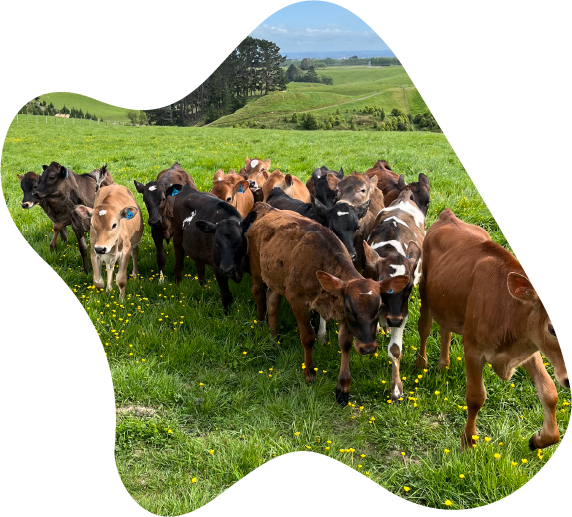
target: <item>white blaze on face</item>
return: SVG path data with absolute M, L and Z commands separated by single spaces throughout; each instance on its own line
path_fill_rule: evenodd
M 361 295 L 372 295 L 372 291 L 368 291 L 370 292 L 362 293 L 358 293 Z
M 372 249 L 376 249 L 381 247 L 385 245 L 390 245 L 394 247 L 397 251 L 399 253 L 404 256 L 406 256 L 406 254 L 401 243 L 402 242 L 400 242 L 396 240 L 391 240 L 389 241 L 380 242 L 374 243 L 371 247 Z
M 250 166 L 251 168 L 255 168 L 258 165 L 259 161 L 255 159 L 250 162 Z
M 183 229 L 185 228 L 187 224 L 190 224 L 196 214 L 196 211 L 193 211 L 190 216 L 185 219 L 184 220 L 182 225 Z
M 154 185 L 150 187 L 149 186 L 149 191 L 153 191 L 157 189 L 157 187 L 158 186 Z
M 349 215 L 349 212 L 337 212 L 337 214 L 338 216 Z
M 99 212 L 99 216 L 102 216 L 106 214 L 108 212 L 105 210 L 100 210 Z
M 406 270 L 404 265 L 391 265 L 391 267 L 395 269 L 395 272 L 389 275 L 392 277 L 400 275 L 404 275 Z

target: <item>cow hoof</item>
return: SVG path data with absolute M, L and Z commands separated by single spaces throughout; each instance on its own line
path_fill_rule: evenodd
M 439 362 L 437 367 L 438 371 L 441 371 L 447 368 L 448 367 L 450 363 L 449 362 L 445 363 L 443 363 Z
M 427 368 L 427 359 L 421 356 L 418 356 L 415 363 L 415 367 L 419 370 Z
M 317 337 L 318 342 L 321 344 L 325 344 L 326 342 L 326 334 L 318 334 Z
M 308 371 L 307 367 L 305 370 L 305 379 L 307 383 L 311 383 L 316 381 L 316 372 L 312 370 L 313 371 Z
M 348 405 L 349 399 L 349 393 L 345 393 L 340 390 L 341 389 L 336 389 L 335 394 L 337 403 L 344 407 Z
M 393 403 L 399 405 L 403 399 L 403 395 L 398 395 L 400 396 L 392 396 L 391 399 Z
M 536 435 L 532 435 L 528 443 L 529 449 L 532 451 L 534 451 L 538 449 L 538 448 L 535 441 L 535 436 L 538 436 Z

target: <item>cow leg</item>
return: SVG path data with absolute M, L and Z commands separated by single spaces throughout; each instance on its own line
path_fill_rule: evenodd
M 391 327 L 390 341 L 388 347 L 388 355 L 392 363 L 391 397 L 391 400 L 397 404 L 403 397 L 403 387 L 400 375 L 400 363 L 402 347 L 403 334 L 407 320 L 407 316 L 400 327 Z
M 338 342 L 341 352 L 341 365 L 335 392 L 336 400 L 340 405 L 345 406 L 349 403 L 349 397 L 351 381 L 351 376 L 349 366 L 350 353 L 353 340 L 353 336 L 349 330 L 345 321 L 346 320 L 339 322 Z
M 110 259 L 110 263 L 106 263 L 107 278 L 107 282 L 106 291 L 108 292 L 112 290 L 112 285 L 114 270 L 115 263 L 115 259 Z
M 53 226 L 53 236 L 50 243 L 50 251 L 54 251 L 56 248 L 57 242 L 57 238 L 61 231 L 62 227 L 61 223 L 54 223 Z
M 119 288 L 119 297 L 120 301 L 124 301 L 127 278 L 127 272 L 131 250 L 124 248 L 123 253 L 120 259 L 119 264 L 119 269 L 116 276 L 116 283 Z
M 261 277 L 252 277 L 252 293 L 257 306 L 257 315 L 259 320 L 262 321 L 265 319 L 266 307 L 266 294 L 265 296 L 266 286 L 262 281 Z
M 140 275 L 139 274 L 137 262 L 138 258 L 138 245 L 131 247 L 131 256 L 133 260 L 132 276 L 135 278 Z
M 174 238 L 173 244 L 175 256 L 175 261 L 174 272 L 176 283 L 178 286 L 182 280 L 183 276 L 184 267 L 185 253 L 182 243 L 178 243 Z
M 271 330 L 271 335 L 274 337 L 277 333 L 277 325 L 280 303 L 282 296 L 280 294 L 268 289 L 266 293 L 266 300 L 268 315 L 268 324 Z
M 483 380 L 483 370 L 485 363 L 484 358 L 472 355 L 470 351 L 470 347 L 464 337 L 463 342 L 465 353 L 465 364 L 467 381 L 466 388 L 466 402 L 468 410 L 468 415 L 466 424 L 462 438 L 462 448 L 466 450 L 470 449 L 475 442 L 472 436 L 477 434 L 476 429 L 476 422 L 478 413 L 484 404 L 486 399 L 486 391 Z
M 442 327 L 440 329 L 440 336 L 441 342 L 440 355 L 438 363 L 438 369 L 441 370 L 449 366 L 450 362 L 450 342 L 453 334 Z
M 230 307 L 233 301 L 233 296 L 229 288 L 228 277 L 221 274 L 215 270 L 215 276 L 220 290 L 221 298 L 225 314 L 225 315 L 229 315 L 230 311 Z M 204 265 L 203 268 L 204 271 Z
M 319 343 L 324 344 L 326 341 L 326 321 L 321 315 L 320 318 L 318 333 L 317 335 Z
M 86 275 L 89 271 L 89 268 L 87 258 L 87 246 L 84 233 L 81 229 L 73 229 L 77 239 L 79 248 L 83 263 L 83 268 Z
M 159 270 L 159 283 L 163 283 L 165 278 L 163 272 L 165 267 L 166 261 L 166 256 L 163 245 L 163 234 L 162 230 L 159 230 L 152 226 L 152 237 L 154 241 L 156 249 L 156 254 L 157 262 Z
M 62 229 L 60 231 L 60 241 L 63 243 L 68 241 L 68 238 L 66 226 L 64 225 Z
M 430 314 L 429 307 L 425 291 L 424 279 L 422 278 L 419 288 L 421 301 L 420 314 L 418 322 L 418 330 L 420 337 L 420 346 L 415 365 L 417 369 L 423 369 L 427 368 L 427 357 L 426 350 L 427 340 L 431 332 L 432 318 Z
M 102 264 L 101 257 L 95 253 L 92 248 L 91 253 L 90 253 L 93 271 L 93 280 L 94 284 L 97 289 L 104 289 L 104 283 L 101 271 Z
M 539 352 L 535 354 L 522 364 L 522 365 L 534 382 L 538 395 L 543 407 L 544 413 L 543 427 L 540 433 L 531 437 L 529 441 L 529 449 L 534 450 L 546 447 L 558 443 L 560 439 L 560 435 L 556 419 L 556 407 L 558 400 L 558 394 L 554 382 L 546 370 Z
M 299 306 L 291 303 L 292 309 L 299 328 L 301 341 L 304 348 L 304 363 L 305 367 L 304 370 L 306 382 L 310 382 L 315 381 L 316 377 L 315 366 L 313 362 L 313 349 L 315 341 L 315 334 L 311 324 L 310 313 L 306 306 L 302 305 Z
M 204 263 L 200 263 L 195 261 L 195 265 L 200 286 L 204 286 L 206 284 L 205 265 Z

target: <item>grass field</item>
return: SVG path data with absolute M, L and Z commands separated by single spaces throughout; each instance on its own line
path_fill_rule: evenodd
M 284 116 L 290 118 L 293 113 L 313 112 L 317 117 L 324 118 L 334 114 L 338 108 L 344 116 L 351 113 L 354 108 L 358 110 L 367 106 L 382 106 L 388 115 L 394 107 L 407 112 L 402 86 L 405 86 L 409 107 L 413 116 L 429 111 L 422 98 L 402 66 L 378 68 L 357 67 L 334 67 L 318 70 L 318 74 L 331 76 L 334 81 L 333 85 L 288 82 L 286 91 L 272 93 L 258 99 L 232 114 L 221 118 L 208 125 L 212 127 L 224 127 L 255 122 L 259 125 L 264 124 L 267 128 L 280 129 L 293 129 L 294 125 L 283 121 Z
M 498 243 L 509 245 L 443 134 L 434 133 L 286 131 L 191 128 L 11 125 L 2 152 L 2 188 L 13 220 L 35 251 L 54 268 L 84 306 L 100 336 L 113 378 L 117 408 L 116 463 L 124 485 L 137 502 L 151 512 L 164 515 L 184 514 L 205 504 L 261 464 L 287 452 L 311 450 L 335 458 L 407 500 L 431 507 L 461 509 L 485 505 L 511 494 L 535 475 L 558 448 L 544 449 L 541 456 L 528 450 L 528 438 L 542 427 L 543 412 L 533 384 L 521 368 L 507 384 L 484 368 L 488 399 L 478 418 L 479 446 L 468 453 L 460 453 L 460 437 L 466 417 L 464 359 L 459 337 L 453 336 L 450 369 L 437 373 L 438 336 L 434 327 L 428 346 L 429 367 L 426 372 L 415 371 L 414 362 L 419 340 L 416 327 L 419 311 L 418 290 L 412 293 L 401 368 L 406 396 L 411 397 L 400 405 L 388 404 L 391 366 L 386 355 L 387 336 L 379 335 L 379 356 L 351 357 L 352 388 L 349 407 L 338 407 L 333 395 L 339 368 L 335 323 L 328 323 L 328 344 L 316 346 L 317 382 L 307 386 L 301 366 L 303 351 L 289 305 L 283 299 L 276 341 L 263 321 L 257 321 L 248 275 L 240 285 L 230 284 L 236 300 L 228 317 L 223 315 L 218 288 L 211 271 L 207 269 L 209 282 L 203 289 L 196 280 L 194 265 L 187 259 L 184 278 L 179 288 L 173 283 L 173 244 L 167 246 L 167 282 L 159 285 L 154 246 L 146 226 L 139 256 L 140 280 L 128 280 L 126 301 L 119 303 L 117 286 L 110 294 L 92 289 L 92 275 L 82 274 L 79 251 L 72 231 L 68 246 L 49 252 L 50 222 L 38 207 L 24 212 L 20 207 L 21 193 L 16 175 L 56 160 L 77 172 L 87 172 L 107 161 L 114 180 L 133 189 L 133 179 L 146 183 L 177 159 L 203 191 L 210 188 L 215 170 L 241 167 L 245 156 L 272 159 L 272 166 L 306 180 L 316 165 L 362 171 L 383 157 L 410 182 L 422 171 L 430 177 L 432 198 L 427 221 L 430 225 L 446 206 L 464 220 L 484 227 Z M 563 436 L 570 418 L 569 392 L 559 389 L 557 420 Z M 141 195 L 134 193 L 147 219 Z
M 48 104 L 52 103 L 56 109 L 61 109 L 65 105 L 70 111 L 73 106 L 78 110 L 81 109 L 85 115 L 88 110 L 91 115 L 95 114 L 98 118 L 102 118 L 106 121 L 124 121 L 128 120 L 125 114 L 126 108 L 118 107 L 104 103 L 90 97 L 78 94 L 67 92 L 55 92 L 40 96 L 40 101 L 44 101 Z

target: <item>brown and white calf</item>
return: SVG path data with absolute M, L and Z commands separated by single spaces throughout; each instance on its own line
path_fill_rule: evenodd
M 421 255 L 425 231 L 425 218 L 417 206 L 411 199 L 412 195 L 411 191 L 403 191 L 394 203 L 380 212 L 376 220 L 376 226 L 364 244 L 365 260 L 364 276 L 379 281 L 399 275 L 409 275 L 410 282 L 398 293 L 383 293 L 384 310 L 380 316 L 381 323 L 390 329 L 390 340 L 388 346 L 388 355 L 392 362 L 391 398 L 395 402 L 403 398 L 403 388 L 399 371 L 404 330 L 408 319 L 408 303 L 412 288 L 419 283 L 422 259 Z
M 56 198 L 39 200 L 33 197 L 33 193 L 40 180 L 40 175 L 30 171 L 23 175 L 19 174 L 17 176 L 20 182 L 20 185 L 23 192 L 23 199 L 20 206 L 24 209 L 28 209 L 34 206 L 39 205 L 53 223 L 53 236 L 50 243 L 50 251 L 56 248 L 58 234 L 62 243 L 67 241 L 67 234 L 66 227 L 71 224 L 71 219 L 68 214 L 66 206 L 62 201 Z
M 278 170 L 274 170 L 268 177 L 262 188 L 264 202 L 266 200 L 271 190 L 275 188 L 279 188 L 292 198 L 299 200 L 305 203 L 311 203 L 311 198 L 309 190 L 301 180 L 291 174 L 284 174 Z
M 244 219 L 252 209 L 254 205 L 254 197 L 249 187 L 249 183 L 240 176 L 237 176 L 240 180 L 236 182 L 234 178 L 214 180 L 213 187 L 210 192 L 223 201 L 225 201 L 238 210 L 238 211 Z
M 133 259 L 133 269 L 132 273 L 135 278 L 138 274 L 137 261 L 139 244 L 143 234 L 143 222 L 140 209 L 129 189 L 119 184 L 115 184 L 99 189 L 93 208 L 82 205 L 76 206 L 76 212 L 82 217 L 91 220 L 90 240 L 91 258 L 93 270 L 94 285 L 101 290 L 104 286 L 103 278 L 101 274 L 102 261 L 106 263 L 107 275 L 107 291 L 111 290 L 115 263 L 119 260 L 119 269 L 117 273 L 116 281 L 120 292 L 120 299 L 124 299 L 127 279 L 127 271 L 130 255 Z
M 392 290 L 397 293 L 410 281 L 408 276 L 396 276 L 380 282 L 364 278 L 357 272 L 345 247 L 332 231 L 313 221 L 293 212 L 274 209 L 263 203 L 257 203 L 253 211 L 259 215 L 248 232 L 250 251 L 250 268 L 252 279 L 252 292 L 257 305 L 258 318 L 262 320 L 267 307 L 269 327 L 276 336 L 278 315 L 281 297 L 285 296 L 290 304 L 300 330 L 300 338 L 305 351 L 304 369 L 306 381 L 316 380 L 312 352 L 315 336 L 310 319 L 310 310 L 316 310 L 324 320 L 336 320 L 339 324 L 339 344 L 341 352 L 341 366 L 336 389 L 336 400 L 344 406 L 349 401 L 350 383 L 349 359 L 353 340 L 355 349 L 361 356 L 375 353 L 378 347 L 376 338 L 379 315 L 383 308 L 381 295 Z
M 424 240 L 422 274 L 420 284 L 421 306 L 418 326 L 421 342 L 416 364 L 420 368 L 427 366 L 426 345 L 433 319 L 440 325 L 441 345 L 439 368 L 449 365 L 449 349 L 452 332 L 462 335 L 467 379 L 466 398 L 468 416 L 462 439 L 463 448 L 468 448 L 474 441 L 472 436 L 477 434 L 476 427 L 477 416 L 486 399 L 486 391 L 483 381 L 483 369 L 487 362 L 501 379 L 508 381 L 520 364 L 533 379 L 544 410 L 544 420 L 541 432 L 531 437 L 529 444 L 530 449 L 544 448 L 559 441 L 560 435 L 556 420 L 556 407 L 558 396 L 555 386 L 543 363 L 541 352 L 552 362 L 556 379 L 563 387 L 570 388 L 569 379 L 559 343 L 547 312 L 519 262 L 509 251 L 493 241 L 484 229 L 462 222 L 447 208 L 429 229 Z

